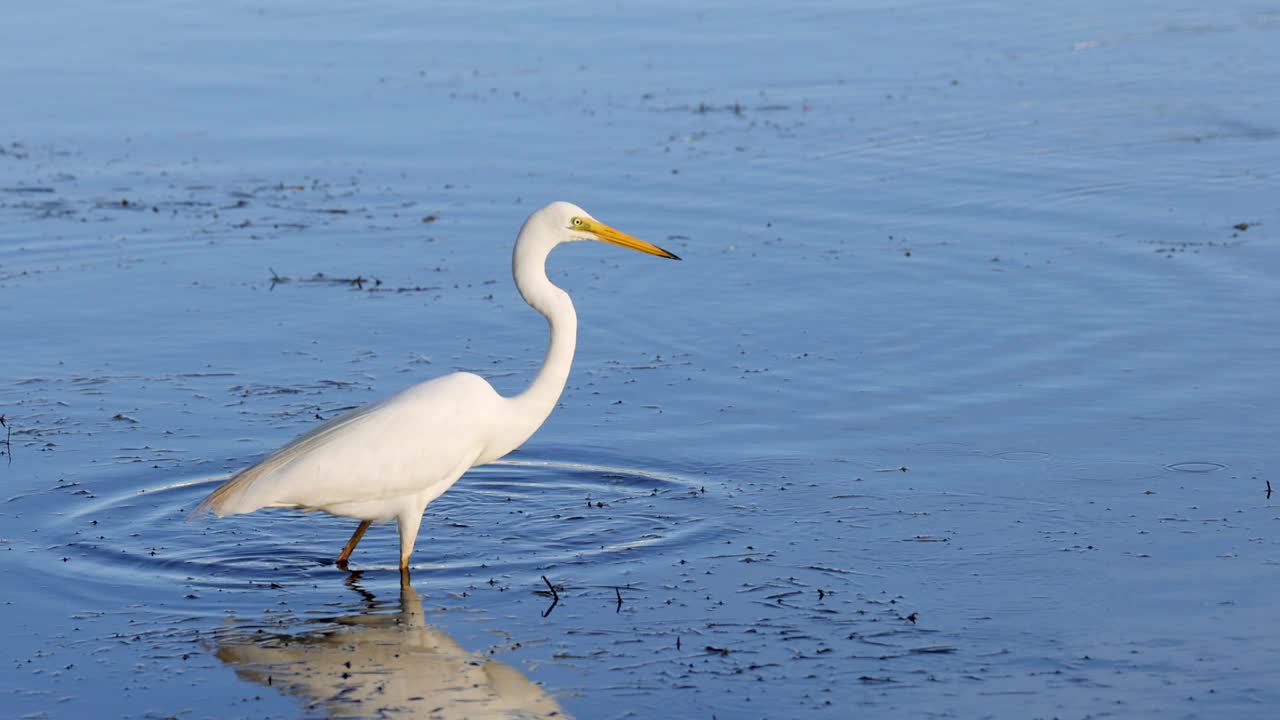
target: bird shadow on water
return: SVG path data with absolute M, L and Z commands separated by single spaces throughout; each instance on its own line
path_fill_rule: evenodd
M 359 595 L 359 611 L 331 618 L 301 620 L 289 613 L 249 622 L 233 617 L 203 640 L 204 646 L 244 680 L 266 686 L 300 700 L 309 715 L 328 717 L 364 717 L 390 715 L 409 718 L 535 718 L 566 717 L 555 698 L 515 668 L 479 652 L 467 652 L 451 635 L 426 621 L 421 597 L 409 583 L 401 586 L 397 605 L 380 599 L 361 585 L 360 571 L 351 573 L 346 585 Z

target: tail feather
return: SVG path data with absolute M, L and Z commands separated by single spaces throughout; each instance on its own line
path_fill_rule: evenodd
M 257 481 L 288 465 L 294 461 L 318 450 L 342 435 L 342 431 L 350 429 L 366 421 L 396 396 L 371 404 L 332 418 L 297 438 L 256 465 L 242 470 L 216 489 L 200 503 L 190 517 L 194 518 L 206 511 L 220 516 L 251 512 L 273 501 L 267 497 L 264 503 L 243 505 L 238 502 L 243 500 Z
M 220 517 L 225 513 L 219 511 L 225 504 L 230 496 L 238 489 L 235 487 L 239 474 L 219 486 L 210 494 L 201 501 L 188 518 L 193 519 L 207 512 L 211 513 Z
M 249 511 L 245 509 L 233 508 L 235 501 L 241 499 L 257 478 L 261 476 L 261 464 L 241 471 L 212 491 L 195 509 L 188 519 L 192 519 L 206 512 L 210 512 L 219 517 L 231 514 L 236 514 Z

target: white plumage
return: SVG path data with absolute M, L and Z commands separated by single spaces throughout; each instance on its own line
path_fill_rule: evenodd
M 567 379 L 576 344 L 576 316 L 570 296 L 550 282 L 545 273 L 545 257 L 560 243 L 579 240 L 600 240 L 675 260 L 676 255 L 607 226 L 571 203 L 555 202 L 531 214 L 518 235 L 513 254 L 513 278 L 527 303 L 546 316 L 551 333 L 544 363 L 528 389 L 512 398 L 501 396 L 483 379 L 471 373 L 455 373 L 420 383 L 386 399 L 336 417 L 302 435 L 261 462 L 240 472 L 216 489 L 197 507 L 223 517 L 274 506 L 318 510 L 362 521 L 337 561 L 343 566 L 370 523 L 397 519 L 400 536 L 400 567 L 405 577 L 425 506 L 446 491 L 471 467 L 496 460 L 518 447 L 540 427 L 555 406 Z

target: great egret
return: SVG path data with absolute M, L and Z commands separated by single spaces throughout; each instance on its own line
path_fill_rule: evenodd
M 450 488 L 469 468 L 497 460 L 525 442 L 548 418 L 565 386 L 575 351 L 577 320 L 571 297 L 549 280 L 544 269 L 547 256 L 559 243 L 594 239 L 678 261 L 677 255 L 610 227 L 569 202 L 554 202 L 532 213 L 521 228 L 513 250 L 512 269 L 515 284 L 525 301 L 547 318 L 551 336 L 542 367 L 526 390 L 510 398 L 499 395 L 486 380 L 468 372 L 457 372 L 414 385 L 386 399 L 336 417 L 302 435 L 257 464 L 239 472 L 205 498 L 195 513 L 208 510 L 220 517 L 276 507 L 321 511 L 362 521 L 335 561 L 342 568 L 371 523 L 396 519 L 399 529 L 401 578 L 407 580 L 409 561 L 426 505 Z

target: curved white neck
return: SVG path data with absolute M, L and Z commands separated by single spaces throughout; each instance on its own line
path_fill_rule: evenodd
M 513 270 L 516 286 L 527 303 L 547 318 L 550 337 L 543 363 L 532 383 L 521 393 L 510 398 L 509 424 L 501 430 L 485 460 L 498 458 L 513 450 L 533 435 L 554 409 L 566 384 L 576 348 L 577 320 L 575 309 L 569 295 L 549 281 L 545 272 L 545 258 L 550 249 L 526 251 L 521 259 L 522 248 L 518 247 Z
M 547 319 L 550 336 L 543 363 L 532 383 L 521 393 L 511 398 L 520 412 L 521 420 L 534 423 L 529 435 L 541 425 L 553 410 L 567 382 L 576 348 L 577 321 L 576 312 L 569 295 L 548 281 L 546 285 L 549 290 L 547 299 L 525 297 L 530 305 L 543 314 Z

